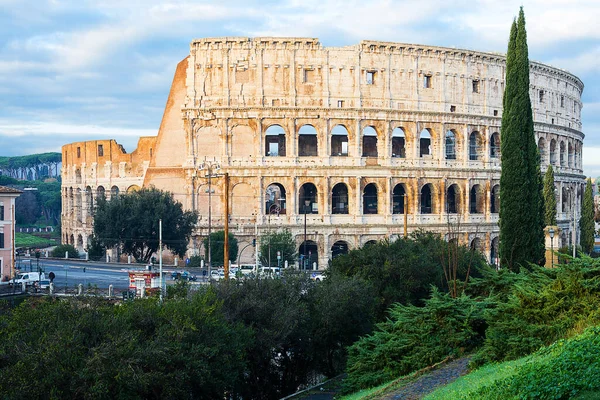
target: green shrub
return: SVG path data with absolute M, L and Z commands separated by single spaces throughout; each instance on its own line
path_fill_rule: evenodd
M 72 245 L 66 244 L 62 244 L 57 246 L 53 249 L 51 253 L 52 257 L 60 258 L 64 258 L 65 257 L 65 253 L 68 252 L 68 257 L 71 258 L 79 258 L 79 253 L 77 249 Z

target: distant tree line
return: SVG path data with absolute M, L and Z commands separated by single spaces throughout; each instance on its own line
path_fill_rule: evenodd
M 62 158 L 61 153 L 52 152 L 46 153 L 7 157 L 0 157 L 0 175 L 4 175 L 19 180 L 42 180 L 48 178 L 53 178 L 60 179 Z
M 15 216 L 17 224 L 22 226 L 39 224 L 56 226 L 60 224 L 61 206 L 61 182 L 50 178 L 46 181 L 33 181 L 25 183 L 19 180 L 5 176 L 0 175 L 0 185 L 12 187 L 24 191 L 15 201 Z

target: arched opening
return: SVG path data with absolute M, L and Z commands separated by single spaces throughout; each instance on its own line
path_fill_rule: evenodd
M 419 137 L 419 145 L 420 157 L 428 156 L 432 156 L 431 145 L 431 134 L 429 130 L 427 129 L 423 129 L 420 134 Z
M 105 188 L 102 186 L 98 186 L 96 192 L 96 201 L 98 201 L 100 199 L 105 199 L 106 197 Z
M 575 167 L 574 166 L 574 151 L 573 146 L 569 141 L 568 148 L 568 166 L 571 168 Z
M 76 183 L 77 184 L 81 184 L 82 180 L 81 171 L 80 169 L 76 169 L 75 173 Z
M 499 266 L 499 239 L 500 238 L 496 237 L 491 240 L 490 254 L 490 261 L 492 265 L 496 267 L 496 270 Z
M 476 184 L 471 187 L 470 193 L 470 201 L 469 212 L 472 214 L 478 214 L 483 213 L 483 197 L 482 188 L 480 184 Z
M 298 132 L 298 156 L 318 156 L 317 132 L 315 128 L 311 125 L 303 125 Z
M 75 213 L 78 221 L 81 222 L 82 220 L 82 211 L 83 213 L 82 206 L 82 192 L 80 188 L 77 188 L 75 199 L 76 199 L 75 209 Z
M 446 131 L 445 141 L 446 159 L 451 160 L 455 160 L 456 158 L 456 138 L 455 133 L 451 130 Z
M 378 157 L 377 146 L 377 132 L 373 126 L 368 126 L 363 129 L 363 157 Z
M 312 270 L 316 266 L 318 269 L 318 248 L 316 243 L 311 240 L 307 240 L 301 244 L 298 251 L 300 262 L 300 269 L 305 270 Z
M 363 247 L 365 247 L 375 245 L 377 244 L 377 241 L 375 240 L 370 240 L 366 242 Z
M 499 158 L 500 156 L 500 137 L 498 132 L 495 132 L 491 135 L 490 140 L 490 158 Z
M 285 189 L 282 184 L 276 183 L 272 183 L 266 188 L 265 193 L 265 214 L 286 214 L 286 193 Z
M 348 201 L 349 198 L 347 185 L 343 183 L 338 183 L 333 187 L 332 192 L 332 214 L 349 214 Z
M 128 187 L 126 191 L 127 193 L 131 193 L 135 191 L 137 191 L 141 188 L 137 185 L 132 185 Z
M 476 237 L 474 238 L 473 238 L 470 244 L 470 248 L 472 251 L 476 251 L 481 252 L 482 250 L 482 242 L 480 238 Z
M 80 233 L 77 237 L 77 248 L 81 250 L 82 248 L 83 250 L 83 238 L 81 234 Z
M 398 184 L 393 188 L 392 207 L 392 214 L 404 214 L 405 210 L 405 206 L 407 205 L 407 201 L 406 190 L 404 184 Z
M 119 193 L 119 188 L 116 186 L 112 186 L 111 189 L 111 199 L 116 198 L 118 197 Z
M 561 199 L 561 209 L 563 213 L 567 212 L 568 210 L 568 206 L 569 202 L 568 197 L 568 191 L 566 187 L 564 187 L 562 188 Z
M 447 202 L 446 206 L 446 210 L 448 214 L 456 214 L 460 212 L 460 193 L 459 188 L 457 184 L 453 184 L 448 187 L 447 191 L 446 202 Z
M 348 132 L 345 126 L 341 125 L 336 125 L 331 132 L 331 156 L 348 156 Z
M 348 250 L 349 251 L 347 242 L 343 241 L 336 241 L 331 248 L 331 250 L 332 258 L 336 258 L 336 257 L 341 255 L 348 254 Z
M 298 214 L 318 214 L 318 194 L 317 189 L 315 185 L 311 183 L 306 183 L 301 186 L 299 191 Z
M 369 183 L 371 184 L 366 185 L 363 192 L 363 214 L 378 214 L 378 209 L 377 188 L 374 183 Z
M 92 190 L 90 186 L 87 186 L 85 190 L 86 205 L 86 209 L 87 215 L 92 215 L 94 207 L 93 202 L 93 197 Z
M 285 130 L 279 125 L 273 125 L 269 126 L 265 132 L 265 155 L 273 157 L 278 156 L 286 156 L 286 139 Z
M 75 239 L 73 233 L 72 235 L 71 233 L 70 238 L 69 244 L 74 245 L 75 245 Z
M 499 213 L 500 207 L 500 198 L 499 185 L 495 185 L 494 187 L 493 185 L 490 195 L 490 212 L 493 213 Z
M 433 212 L 432 191 L 432 184 L 425 184 L 421 189 L 420 193 L 421 199 L 421 214 L 430 214 Z
M 555 165 L 556 165 L 556 142 L 553 138 L 550 142 L 550 164 Z
M 566 152 L 565 143 L 561 141 L 560 144 L 560 166 L 562 166 L 562 167 L 566 166 Z
M 474 161 L 480 159 L 481 137 L 478 131 L 474 131 L 470 134 L 469 139 L 469 160 Z
M 540 156 L 540 161 L 541 163 L 545 163 L 547 162 L 546 147 L 546 142 L 544 138 L 542 137 L 540 137 L 538 141 L 538 149 Z
M 396 127 L 392 132 L 392 157 L 405 158 L 406 156 L 406 152 L 405 145 L 406 147 L 405 138 L 405 131 L 400 127 Z

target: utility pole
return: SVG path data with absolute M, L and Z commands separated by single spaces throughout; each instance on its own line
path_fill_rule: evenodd
M 159 300 L 162 305 L 163 299 L 163 281 L 162 260 L 162 219 L 159 219 L 159 273 L 160 293 Z
M 208 180 L 208 193 L 209 197 L 208 218 L 208 245 L 207 254 L 208 258 L 207 262 L 208 276 L 210 276 L 211 266 L 211 242 L 212 220 L 212 178 L 221 176 L 217 174 L 213 174 L 213 169 L 220 170 L 220 165 L 215 162 L 210 162 L 204 161 L 200 166 L 200 170 L 204 170 L 207 172 L 205 176 Z
M 225 172 L 224 177 L 224 189 L 225 207 L 224 236 L 224 270 L 225 280 L 229 280 L 229 237 L 228 239 L 229 231 L 229 174 Z

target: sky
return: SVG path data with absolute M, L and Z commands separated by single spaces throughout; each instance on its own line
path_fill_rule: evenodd
M 139 136 L 153 136 L 157 134 L 176 64 L 188 55 L 190 42 L 195 38 L 229 36 L 280 36 L 317 37 L 324 46 L 340 46 L 358 44 L 363 39 L 453 47 L 491 52 L 505 52 L 511 23 L 522 4 L 526 16 L 530 59 L 567 70 L 582 79 L 585 85 L 583 94 L 584 172 L 587 176 L 600 176 L 600 30 L 597 26 L 600 16 L 600 0 L 372 0 L 199 1 L 119 0 L 0 0 L 0 157 L 61 150 L 61 145 L 75 141 L 114 138 L 129 152 L 134 151 Z

